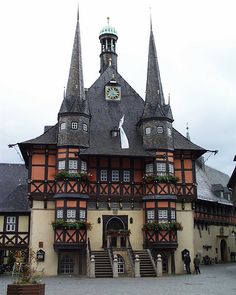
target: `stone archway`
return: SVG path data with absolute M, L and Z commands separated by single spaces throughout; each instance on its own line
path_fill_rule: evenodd
M 228 257 L 227 252 L 227 244 L 225 240 L 226 239 L 222 239 L 220 243 L 220 252 L 221 256 L 220 258 L 221 262 L 225 262 L 229 259 L 226 258 Z

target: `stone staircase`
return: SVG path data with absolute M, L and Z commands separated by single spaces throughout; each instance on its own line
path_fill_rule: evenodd
M 94 255 L 95 257 L 95 277 L 98 278 L 112 278 L 113 276 L 112 268 L 110 262 L 109 255 L 107 250 L 102 250 L 100 251 L 91 251 L 91 255 Z
M 153 266 L 152 262 L 148 253 L 147 250 L 140 250 L 138 251 L 133 251 L 134 255 L 139 255 L 140 263 L 140 276 L 143 277 L 156 277 L 156 272 Z

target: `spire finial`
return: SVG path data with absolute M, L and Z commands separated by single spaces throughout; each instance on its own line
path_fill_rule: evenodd
M 64 85 L 63 96 L 64 100 L 66 96 L 66 90 Z
M 77 15 L 77 21 L 79 21 L 79 4 L 78 2 Z
M 107 23 L 109 26 L 110 18 L 110 17 L 107 17 Z
M 189 141 L 190 139 L 189 128 L 188 123 L 187 121 L 186 126 L 186 137 Z
M 170 105 L 170 93 L 168 93 L 168 105 Z
M 152 32 L 152 7 L 151 6 L 149 7 L 150 13 L 150 29 Z

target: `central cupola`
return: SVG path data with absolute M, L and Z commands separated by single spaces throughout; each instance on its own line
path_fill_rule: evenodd
M 116 43 L 118 39 L 118 37 L 116 29 L 110 25 L 110 19 L 108 16 L 107 21 L 107 25 L 102 28 L 100 32 L 99 37 L 101 45 L 100 64 L 100 74 L 101 74 L 105 71 L 107 67 L 111 66 L 115 69 L 117 70 L 117 60 L 116 47 Z

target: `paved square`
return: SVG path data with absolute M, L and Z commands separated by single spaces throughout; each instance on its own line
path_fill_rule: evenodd
M 46 286 L 46 295 L 77 295 L 81 294 L 90 295 L 127 295 L 154 295 L 181 295 L 185 294 L 198 295 L 236 295 L 236 263 L 230 263 L 232 264 L 201 266 L 201 275 L 194 275 L 196 274 L 186 275 L 164 276 L 160 278 L 142 278 L 138 279 L 132 278 L 106 279 L 95 279 L 71 277 L 48 277 L 44 279 Z M 0 295 L 6 295 L 7 284 L 12 281 L 10 277 L 0 276 Z

